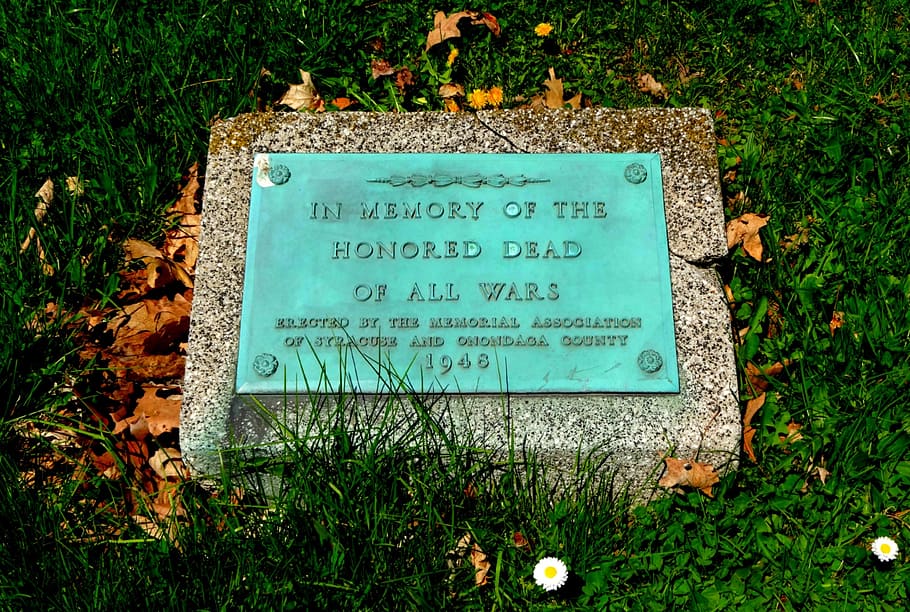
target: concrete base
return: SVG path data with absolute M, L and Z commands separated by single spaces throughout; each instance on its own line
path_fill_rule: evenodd
M 694 457 L 719 467 L 736 466 L 741 432 L 734 353 L 727 306 L 713 263 L 727 254 L 712 121 L 708 112 L 700 109 L 589 109 L 581 111 L 375 114 L 371 113 L 281 114 L 245 114 L 213 126 L 205 186 L 202 233 L 191 324 L 180 434 L 183 457 L 196 475 L 216 474 L 220 469 L 219 451 L 232 441 L 255 446 L 274 440 L 273 429 L 233 391 L 237 356 L 253 154 L 263 152 L 443 152 L 510 153 L 655 152 L 661 155 L 670 256 L 673 306 L 681 390 L 679 394 L 511 394 L 507 396 L 449 395 L 433 406 L 455 428 L 493 450 L 508 448 L 510 436 L 516 448 L 528 448 L 555 468 L 570 469 L 577 457 L 593 451 L 603 455 L 605 468 L 633 487 L 652 487 L 660 473 L 662 456 Z M 302 400 L 303 409 L 287 416 L 290 422 L 306 422 L 309 400 Z M 281 414 L 285 398 L 258 398 Z

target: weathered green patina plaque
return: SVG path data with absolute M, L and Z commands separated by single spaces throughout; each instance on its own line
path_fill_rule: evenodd
M 660 161 L 657 154 L 260 154 L 254 160 L 236 388 L 239 394 L 265 394 L 336 389 L 381 392 L 403 380 L 417 390 L 468 393 L 610 393 L 678 393 L 679 387 Z

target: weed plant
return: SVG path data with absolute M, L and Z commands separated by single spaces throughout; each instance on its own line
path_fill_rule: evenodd
M 0 457 L 0 609 L 113 609 L 132 603 L 178 609 L 288 608 L 682 609 L 901 609 L 908 597 L 910 426 L 905 405 L 910 377 L 910 267 L 904 247 L 910 203 L 910 13 L 904 1 L 754 1 L 492 2 L 482 8 L 499 18 L 501 37 L 479 26 L 429 52 L 423 46 L 435 11 L 465 9 L 419 1 L 209 2 L 132 0 L 112 3 L 35 0 L 0 6 L 0 102 L 5 117 L 0 129 L 2 215 L 0 242 L 0 419 L 4 423 Z M 787 363 L 755 420 L 757 458 L 715 486 L 715 500 L 696 493 L 668 496 L 634 509 L 607 503 L 598 491 L 558 500 L 544 484 L 534 458 L 520 454 L 502 465 L 464 440 L 442 439 L 423 417 L 415 417 L 425 435 L 413 449 L 365 442 L 336 427 L 323 445 L 297 453 L 285 466 L 285 496 L 268 511 L 230 503 L 231 482 L 215 498 L 187 492 L 191 518 L 174 539 L 153 540 L 137 529 L 94 540 L 67 525 L 109 521 L 72 485 L 26 487 L 18 476 L 21 454 L 10 429 L 68 402 L 73 348 L 62 322 L 83 301 L 109 300 L 116 289 L 122 237 L 155 238 L 182 170 L 205 156 L 208 124 L 278 98 L 269 88 L 296 81 L 299 68 L 309 71 L 325 100 L 347 97 L 362 111 L 440 110 L 437 88 L 447 77 L 471 90 L 501 85 L 509 108 L 539 92 L 551 66 L 566 88 L 598 106 L 704 106 L 715 112 L 720 173 L 729 219 L 748 211 L 769 214 L 763 263 L 734 251 L 721 269 L 730 290 L 739 364 Z M 445 554 L 469 530 L 492 561 L 490 585 L 475 589 L 470 569 L 460 568 L 451 582 Z M 566 560 L 573 577 L 565 588 L 547 595 L 530 582 L 534 561 L 549 554 Z M 372 58 L 411 68 L 416 84 L 401 91 L 369 73 Z M 57 186 L 57 199 L 43 224 L 35 224 L 33 194 L 49 176 Z M 866 547 L 878 535 L 891 535 L 903 551 L 891 564 L 877 563 Z M 47 276 L 34 248 L 19 252 L 30 226 L 35 226 L 55 275 Z M 643 73 L 665 84 L 668 95 L 655 98 L 636 86 Z M 69 194 L 63 186 L 71 175 L 84 180 L 85 192 Z M 515 531 L 532 542 L 530 554 L 512 544 Z M 546 39 L 533 32 L 541 21 L 555 26 Z M 100 476 L 89 484 L 102 496 L 106 486 Z M 478 488 L 476 499 L 464 494 L 469 481 Z M 58 304 L 58 317 L 46 315 L 47 303 Z M 803 438 L 787 441 L 793 423 Z M 740 393 L 753 394 L 745 375 Z M 452 47 L 460 54 L 447 66 Z

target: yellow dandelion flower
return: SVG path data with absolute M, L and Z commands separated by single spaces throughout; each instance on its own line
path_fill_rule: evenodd
M 486 93 L 486 99 L 488 104 L 493 107 L 496 108 L 500 107 L 503 101 L 503 89 L 497 86 L 492 86 Z
M 541 37 L 546 37 L 552 32 L 553 28 L 551 24 L 547 23 L 539 23 L 534 29 L 535 34 Z
M 476 89 L 469 94 L 467 100 L 469 105 L 474 109 L 478 110 L 484 107 L 487 103 L 487 95 L 482 89 Z
M 446 63 L 447 66 L 452 66 L 455 60 L 459 54 L 459 50 L 456 48 L 452 48 L 448 56 Z

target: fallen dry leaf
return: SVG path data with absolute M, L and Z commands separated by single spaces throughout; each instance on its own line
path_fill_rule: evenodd
M 434 27 L 427 37 L 425 49 L 427 50 L 436 45 L 448 39 L 460 37 L 461 33 L 458 27 L 458 23 L 461 19 L 477 17 L 478 13 L 471 11 L 462 11 L 453 13 L 447 17 L 444 12 L 438 11 L 434 17 Z
M 35 218 L 39 223 L 43 221 L 49 208 L 54 196 L 54 182 L 48 178 L 35 194 L 35 196 L 38 200 L 34 213 Z
M 461 37 L 461 32 L 457 24 L 463 19 L 470 19 L 471 25 L 485 25 L 497 37 L 501 32 L 501 28 L 496 17 L 489 13 L 479 13 L 475 11 L 461 11 L 452 14 L 447 17 L 444 12 L 440 11 L 434 15 L 434 29 L 427 35 L 425 51 L 447 39 Z
M 174 282 L 178 282 L 188 288 L 193 287 L 193 280 L 188 270 L 188 265 L 181 262 L 176 262 L 167 257 L 162 251 L 146 241 L 134 239 L 128 239 L 122 244 L 127 261 L 134 260 L 142 261 L 146 267 L 146 284 L 152 289 L 164 287 Z M 171 246 L 172 253 L 175 254 L 182 249 L 183 257 L 190 257 L 194 266 L 198 252 L 198 245 L 195 237 L 190 234 L 198 231 L 188 228 L 186 241 L 180 242 L 181 238 L 175 238 Z M 188 249 L 188 243 L 194 246 Z
M 403 67 L 395 72 L 395 88 L 403 95 L 406 89 L 415 85 L 416 81 L 413 74 L 410 69 L 406 67 Z
M 556 79 L 554 68 L 550 67 L 548 71 L 550 77 L 542 83 L 547 89 L 543 96 L 537 95 L 532 98 L 530 102 L 530 107 L 536 109 L 550 108 L 551 109 L 562 109 L 567 105 L 576 110 L 581 108 L 582 102 L 582 94 L 578 93 L 568 100 L 564 99 L 565 93 L 562 79 Z
M 66 186 L 67 190 L 71 195 L 76 196 L 80 196 L 84 195 L 85 187 L 85 183 L 77 176 L 71 176 L 66 178 Z
M 696 72 L 690 72 L 690 69 L 686 66 L 680 63 L 679 70 L 679 78 L 682 85 L 686 85 L 693 80 L 704 76 L 704 72 L 700 71 Z
M 478 496 L 478 492 L 477 488 L 473 482 L 469 482 L 467 486 L 464 489 L 464 493 L 467 499 L 476 499 Z
M 800 432 L 803 425 L 792 421 L 787 426 L 787 435 L 780 434 L 779 437 L 780 441 L 784 443 L 793 443 L 801 440 L 804 438 Z
M 555 109 L 563 108 L 564 91 L 562 79 L 555 78 L 555 71 L 553 67 L 549 67 L 549 79 L 545 80 L 543 84 L 547 88 L 544 101 L 547 107 Z
M 480 15 L 480 21 L 491 31 L 494 36 L 499 36 L 501 32 L 501 27 L 498 22 L 497 18 L 491 14 L 487 12 L 482 12 Z
M 354 101 L 346 97 L 339 97 L 330 101 L 329 104 L 333 106 L 338 110 L 343 110 L 354 104 Z
M 666 474 L 659 480 L 658 485 L 666 488 L 683 487 L 690 487 L 699 490 L 708 496 L 713 497 L 712 487 L 719 482 L 719 477 L 711 464 L 670 457 L 664 459 L 666 466 Z
M 297 84 L 290 84 L 288 90 L 276 103 L 282 105 L 287 106 L 295 110 L 305 109 L 306 110 L 317 110 L 320 106 L 321 98 L 317 92 L 310 73 L 300 69 L 301 83 Z
M 114 336 L 110 351 L 113 355 L 130 356 L 164 355 L 171 352 L 176 343 L 182 339 L 188 330 L 191 304 L 182 294 L 176 294 L 173 298 L 145 299 L 138 303 L 124 306 L 117 315 L 108 322 L 106 330 Z
M 371 75 L 374 80 L 384 76 L 394 75 L 395 71 L 391 64 L 387 60 L 383 59 L 375 60 L 371 60 Z
M 454 549 L 447 552 L 446 556 L 448 560 L 449 567 L 454 570 L 456 561 L 460 559 L 462 560 L 469 559 L 475 570 L 475 586 L 482 586 L 487 584 L 487 574 L 491 568 L 491 564 L 487 557 L 475 540 L 471 533 L 466 533 L 459 539 Z
M 669 97 L 669 93 L 666 87 L 655 79 L 651 74 L 647 73 L 638 77 L 638 85 L 640 91 L 647 93 L 653 97 L 665 100 Z
M 830 333 L 833 335 L 836 329 L 840 328 L 844 322 L 844 311 L 835 311 L 832 313 L 832 317 L 829 324 Z
M 520 532 L 514 532 L 513 537 L 513 544 L 518 548 L 526 552 L 531 552 L 532 548 L 529 540 Z
M 143 395 L 137 402 L 134 415 L 144 420 L 148 427 L 149 433 L 156 438 L 168 432 L 179 429 L 179 414 L 181 405 L 180 396 L 161 397 L 158 392 L 174 392 L 174 387 L 155 385 L 142 385 Z
M 54 196 L 54 182 L 48 178 L 35 194 L 37 201 L 34 213 L 35 218 L 38 223 L 43 223 L 43 222 Z M 42 266 L 42 272 L 47 276 L 53 276 L 55 272 L 54 267 L 47 261 L 46 254 L 39 238 L 37 238 L 37 229 L 33 226 L 30 228 L 27 236 L 20 246 L 20 253 L 24 253 L 29 247 L 32 241 L 35 240 L 37 254 Z
M 199 163 L 195 162 L 188 170 L 185 178 L 186 182 L 180 190 L 178 198 L 172 206 L 167 209 L 167 214 L 194 214 L 198 212 L 197 205 L 199 198 L 201 185 L 199 181 Z
M 768 224 L 769 215 L 763 214 L 746 213 L 741 216 L 728 222 L 726 226 L 728 249 L 732 249 L 741 244 L 748 255 L 758 261 L 762 261 L 763 247 L 759 234 L 759 230 Z
M 806 474 L 806 478 L 800 492 L 804 493 L 808 492 L 810 481 L 817 478 L 824 486 L 830 473 L 825 467 L 826 461 L 825 457 L 821 456 L 817 466 L 814 460 L 810 461 Z M 902 517 L 894 517 L 898 519 Z
M 179 450 L 172 448 L 159 448 L 149 459 L 149 465 L 161 479 L 170 479 L 185 480 L 188 476 Z
M 772 385 L 769 379 L 779 375 L 792 363 L 789 359 L 782 362 L 779 361 L 767 366 L 760 368 L 751 362 L 746 363 L 746 376 L 751 389 L 761 393 L 765 391 Z
M 765 402 L 767 396 L 763 391 L 761 394 L 747 401 L 745 411 L 743 418 L 743 449 L 753 463 L 757 461 L 752 444 L 757 429 L 751 426 L 751 421 Z
M 440 86 L 438 91 L 438 95 L 443 98 L 464 97 L 465 95 L 465 90 L 463 85 L 455 83 L 448 83 Z
M 198 256 L 198 241 L 201 230 L 201 214 L 198 214 L 201 191 L 201 185 L 199 181 L 198 162 L 189 167 L 186 183 L 181 189 L 179 199 L 166 211 L 176 225 L 167 230 L 162 251 L 164 258 L 168 263 L 168 271 L 172 277 L 188 288 L 193 286 L 193 273 Z M 149 285 L 153 287 L 158 286 L 158 276 L 153 277 L 149 274 Z
M 163 254 L 159 249 L 147 241 L 135 239 L 126 239 L 122 246 L 124 250 L 127 261 L 134 260 L 142 260 L 146 258 L 162 258 Z

